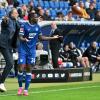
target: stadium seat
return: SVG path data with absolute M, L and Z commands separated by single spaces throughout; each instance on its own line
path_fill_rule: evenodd
M 64 62 L 62 63 L 63 67 L 68 68 L 72 68 L 73 67 L 73 63 L 71 62 Z
M 86 46 L 84 42 L 82 43 L 81 43 L 80 47 L 83 52 L 86 50 Z
M 90 42 L 89 44 L 88 42 L 86 48 L 90 46 Z
M 85 0 L 81 0 L 85 3 L 87 1 Z
M 48 1 L 44 1 L 44 8 L 46 9 L 50 8 L 49 2 Z
M 64 7 L 64 2 L 62 1 L 58 2 L 60 3 L 60 9 L 63 9 Z
M 98 42 L 98 46 L 100 47 L 100 42 Z
M 54 9 L 50 10 L 51 15 L 52 17 L 56 17 L 56 10 L 52 10 Z
M 27 5 L 28 5 L 30 0 L 23 0 L 23 3 Z
M 34 6 L 37 7 L 38 5 L 38 1 L 36 0 L 34 0 Z
M 23 0 L 17 0 L 21 6 L 23 4 L 22 1 Z
M 66 10 L 62 10 L 62 12 L 64 15 L 65 17 L 67 13 L 67 11 Z
M 44 2 L 41 0 L 39 1 L 39 5 L 43 8 L 44 8 Z
M 69 3 L 68 2 L 64 2 L 64 8 L 68 8 L 67 9 L 69 8 Z
M 95 2 L 100 2 L 100 0 L 98 0 Z
M 53 9 L 55 9 L 55 2 L 53 1 L 48 2 L 50 3 L 50 7 Z
M 6 15 L 6 10 L 4 8 L 0 8 L 0 18 L 1 18 Z
M 100 10 L 100 2 L 96 4 L 97 11 L 98 10 Z
M 59 9 L 60 7 L 59 2 L 55 2 L 55 8 Z

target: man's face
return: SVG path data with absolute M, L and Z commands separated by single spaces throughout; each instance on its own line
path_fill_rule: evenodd
M 51 25 L 52 30 L 53 29 L 56 29 L 57 27 L 56 23 L 54 21 Z
M 45 13 L 47 14 L 45 15 L 49 15 L 49 11 L 47 9 Z
M 12 14 L 12 18 L 13 16 L 16 20 L 18 17 L 18 13 L 16 9 L 14 9 Z
M 23 4 L 22 9 L 26 11 L 27 9 L 26 5 L 24 5 Z
M 70 49 L 71 49 L 75 48 L 75 44 L 72 42 L 71 41 L 69 45 Z
M 90 9 L 94 9 L 94 5 L 92 4 L 90 4 Z
M 69 46 L 67 44 L 64 48 L 65 51 L 68 51 L 69 50 Z
M 98 10 L 97 15 L 100 16 L 100 11 L 99 12 Z
M 44 15 L 44 10 L 42 9 L 40 9 L 39 12 L 40 15 Z
M 96 48 L 97 44 L 96 42 L 93 42 L 92 47 L 95 48 Z
M 71 12 L 67 15 L 70 17 L 72 17 L 72 13 Z

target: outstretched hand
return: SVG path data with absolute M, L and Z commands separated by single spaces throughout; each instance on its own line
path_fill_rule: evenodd
M 54 35 L 53 38 L 55 39 L 59 38 L 59 35 Z
M 7 24 L 9 19 L 7 16 L 4 16 L 2 20 L 3 20 L 3 22 Z
M 25 38 L 25 41 L 27 42 L 31 41 L 29 39 Z
M 9 18 L 6 16 L 5 15 L 2 19 L 1 26 L 3 27 L 7 27 L 8 26 Z

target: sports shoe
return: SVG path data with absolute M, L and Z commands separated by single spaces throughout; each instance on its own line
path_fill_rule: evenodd
M 26 96 L 28 96 L 28 91 L 26 90 L 25 89 L 23 95 Z
M 96 67 L 94 66 L 92 66 L 92 72 L 96 72 Z
M 18 94 L 17 92 L 18 95 L 22 95 L 23 89 L 21 86 L 18 90 Z
M 3 83 L 1 83 L 0 86 L 0 92 L 6 92 L 7 91 Z

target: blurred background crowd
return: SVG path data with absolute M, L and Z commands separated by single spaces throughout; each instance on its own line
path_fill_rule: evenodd
M 28 19 L 27 16 L 29 12 L 33 12 L 37 13 L 39 18 L 40 18 L 40 21 L 48 20 L 49 22 L 49 20 L 66 21 L 72 21 L 79 20 L 77 21 L 83 20 L 88 20 L 81 18 L 72 12 L 72 11 L 69 0 L 0 0 L 0 18 L 1 18 L 6 15 L 8 15 L 10 10 L 14 7 L 17 8 L 19 15 L 19 19 L 27 20 Z M 90 17 L 90 19 L 87 19 L 90 20 L 100 21 L 100 0 L 77 0 L 79 4 L 80 7 L 86 10 L 86 12 Z

